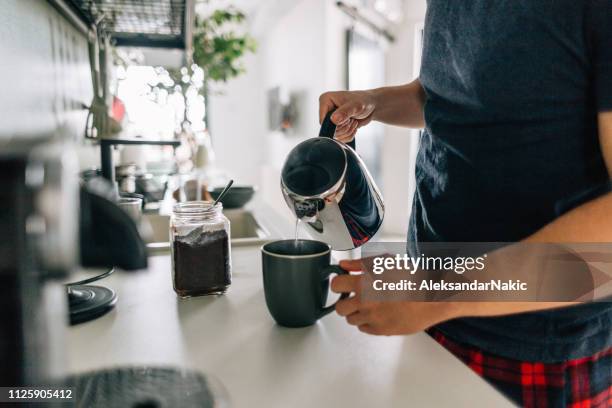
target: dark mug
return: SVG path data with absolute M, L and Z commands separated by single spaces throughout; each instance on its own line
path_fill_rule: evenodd
M 262 247 L 262 266 L 265 297 L 267 306 L 271 314 L 278 324 L 289 327 L 302 327 L 314 324 L 317 320 L 335 310 L 335 305 L 325 306 L 329 290 L 329 278 L 331 274 L 349 274 L 337 265 L 330 265 L 331 255 L 331 250 L 330 246 L 322 242 L 311 240 L 295 240 L 292 239 L 268 243 Z M 341 294 L 340 299 L 348 298 L 349 293 Z

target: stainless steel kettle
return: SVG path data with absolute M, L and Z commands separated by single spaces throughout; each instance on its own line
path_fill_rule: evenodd
M 369 241 L 378 230 L 382 223 L 384 214 L 384 203 L 379 190 L 362 160 L 355 152 L 355 141 L 346 144 L 333 139 L 337 127 L 331 120 L 332 110 L 325 117 L 318 137 L 309 139 L 299 144 L 289 153 L 281 172 L 281 189 L 286 202 L 295 215 L 307 226 L 314 239 L 326 242 L 335 250 L 348 250 L 356 248 Z

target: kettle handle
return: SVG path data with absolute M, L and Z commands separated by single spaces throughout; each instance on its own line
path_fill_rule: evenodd
M 325 137 L 333 139 L 335 134 L 336 129 L 336 125 L 331 121 L 331 117 L 333 113 L 337 110 L 334 108 L 327 113 L 322 123 L 320 128 L 319 137 Z M 356 147 L 355 138 L 350 142 L 346 144 L 355 150 Z

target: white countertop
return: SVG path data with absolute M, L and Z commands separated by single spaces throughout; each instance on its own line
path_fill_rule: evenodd
M 172 289 L 169 255 L 151 257 L 148 271 L 135 273 L 116 273 L 99 284 L 116 289 L 119 298 L 115 309 L 99 319 L 70 328 L 68 335 L 69 368 L 72 373 L 120 365 L 173 365 L 197 369 L 215 375 L 227 387 L 233 407 L 408 407 L 499 407 L 512 406 L 505 398 L 425 334 L 391 337 L 379 337 L 363 334 L 335 314 L 326 317 L 310 328 L 288 329 L 276 325 L 266 309 L 262 285 L 259 248 L 254 247 L 233 248 L 233 284 L 225 296 L 178 300 Z

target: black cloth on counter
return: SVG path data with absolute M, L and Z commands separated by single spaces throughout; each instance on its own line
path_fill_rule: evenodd
M 524 239 L 572 208 L 610 190 L 609 179 L 598 138 L 597 113 L 612 109 L 612 0 L 429 0 L 425 26 L 423 55 L 420 79 L 426 93 L 425 116 L 426 128 L 421 138 L 416 167 L 416 189 L 408 239 L 409 251 L 418 255 L 420 242 L 514 242 Z M 593 303 L 562 310 L 530 313 L 506 317 L 457 319 L 437 326 L 449 337 L 499 355 L 522 360 L 552 362 L 583 357 L 612 345 L 612 303 Z

